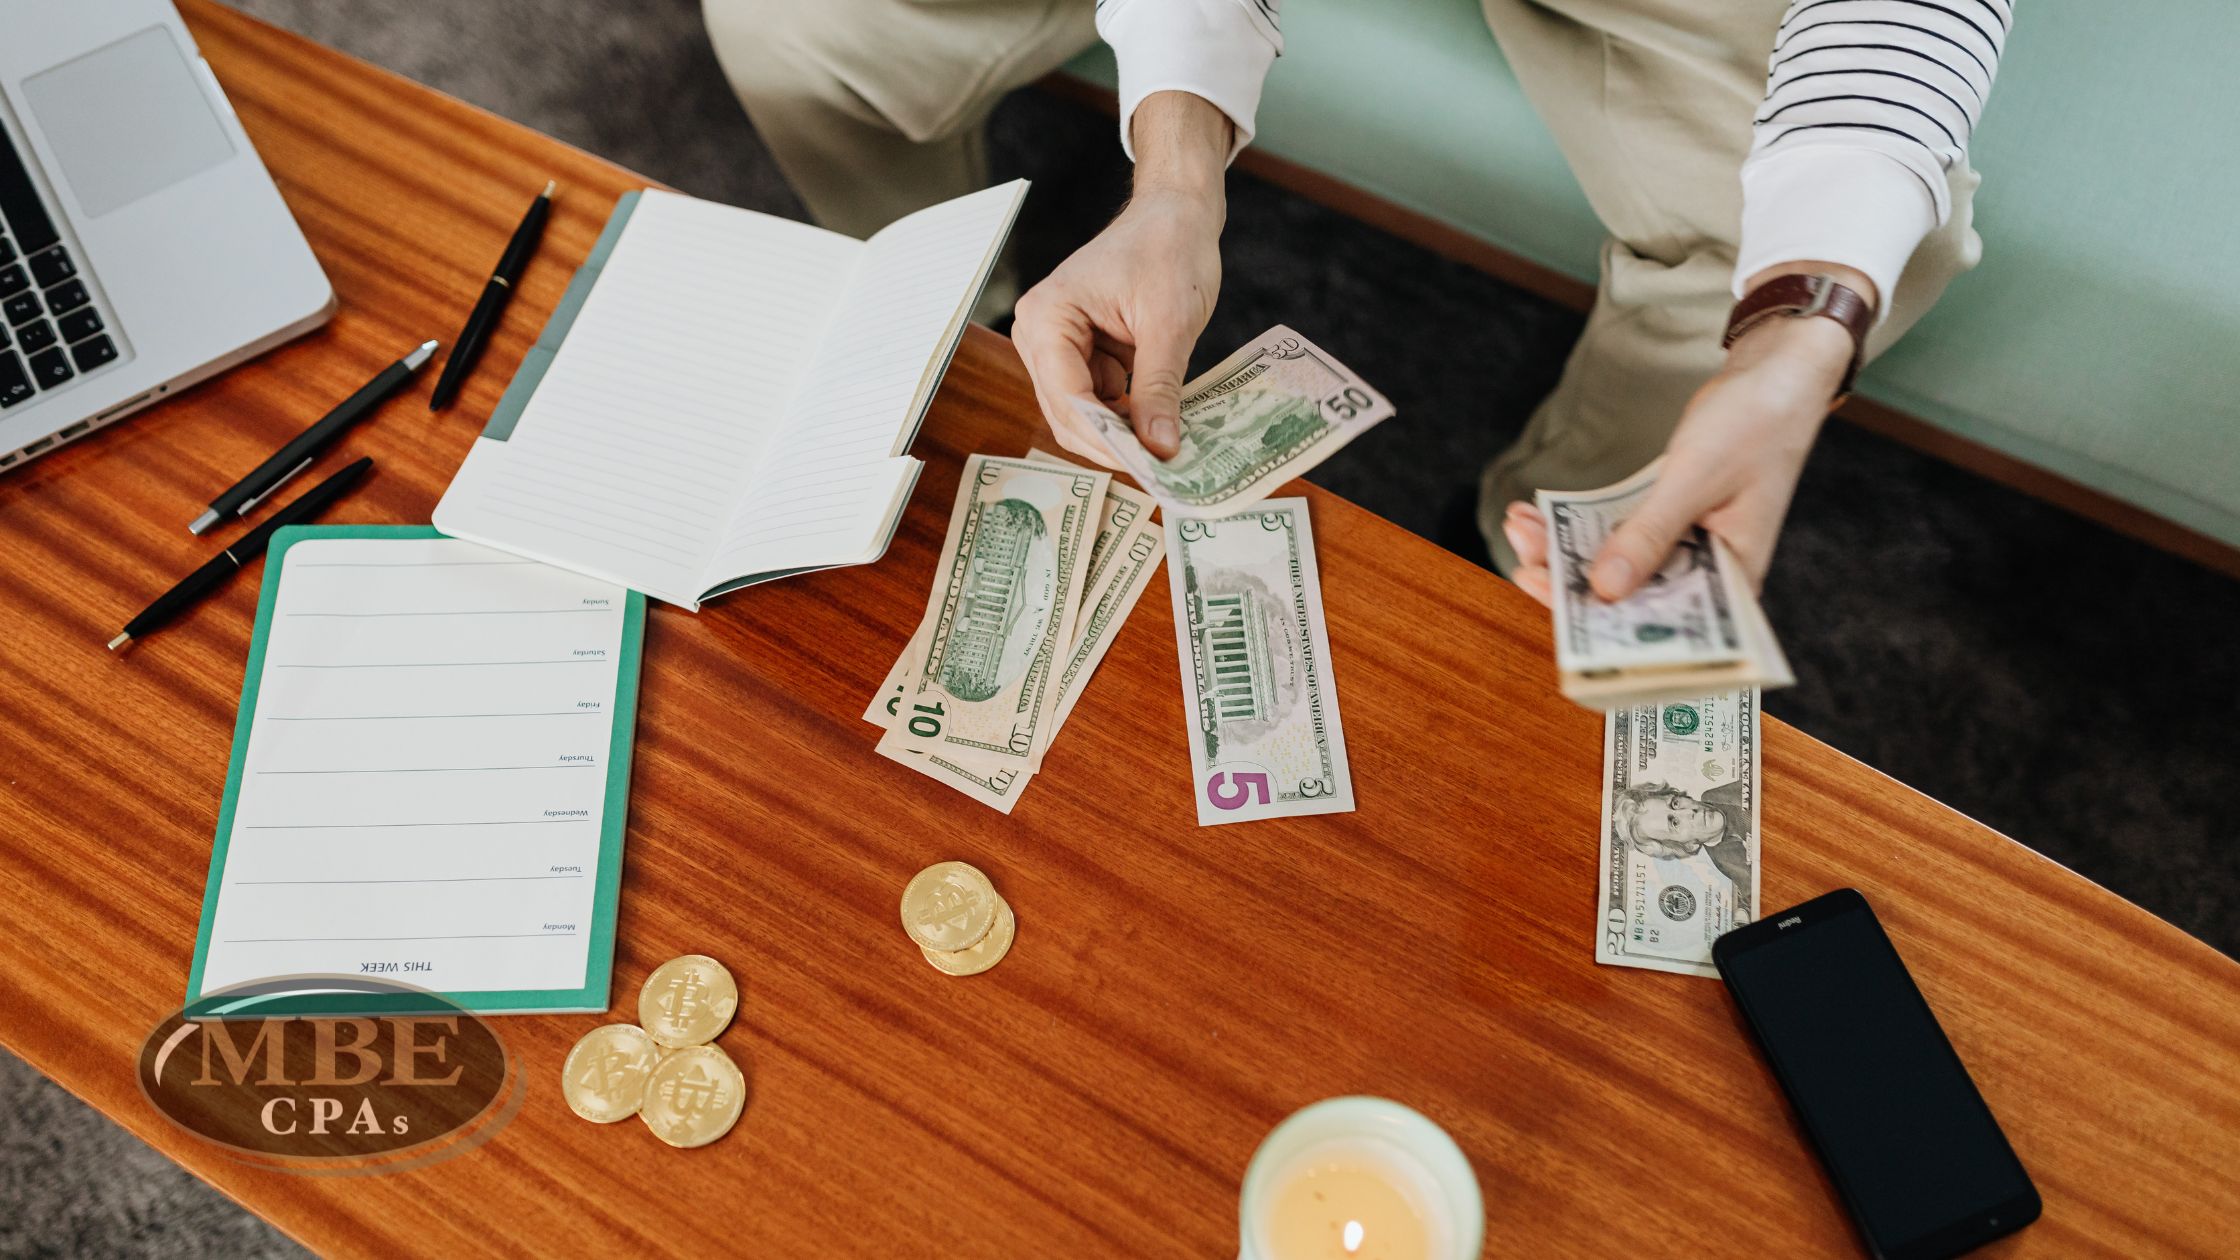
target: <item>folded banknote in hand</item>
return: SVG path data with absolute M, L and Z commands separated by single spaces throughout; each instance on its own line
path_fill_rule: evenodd
M 1690 527 L 1661 569 L 1626 599 L 1607 603 L 1593 592 L 1588 575 L 1602 544 L 1646 498 L 1659 469 L 1652 464 L 1618 484 L 1591 491 L 1539 491 L 1536 502 L 1547 523 L 1557 662 L 1563 694 L 1586 707 L 1606 710 L 1749 687 L 1773 690 L 1795 680 L 1739 561 L 1723 541 L 1700 526 Z
M 1394 406 L 1350 369 L 1286 326 L 1274 327 L 1183 387 L 1180 409 L 1180 449 L 1172 459 L 1160 461 L 1140 443 L 1128 421 L 1092 399 L 1074 398 L 1076 412 L 1101 436 L 1125 470 L 1166 508 L 1169 517 L 1224 517 L 1250 507 L 1287 482 L 1311 470 L 1363 432 L 1394 414 Z

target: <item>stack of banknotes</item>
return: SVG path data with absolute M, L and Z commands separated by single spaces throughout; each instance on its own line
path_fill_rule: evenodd
M 1306 500 L 1265 500 L 1268 492 L 1313 467 L 1394 409 L 1355 374 L 1289 329 L 1278 326 L 1183 387 L 1180 454 L 1160 462 L 1139 444 L 1125 419 L 1086 399 L 1080 411 L 1143 489 L 1036 451 L 1021 459 L 978 454 L 968 459 L 922 621 L 863 716 L 882 731 L 878 752 L 1009 814 L 1162 558 L 1167 556 L 1200 825 L 1352 810 L 1354 806 Z
M 1166 551 L 1148 496 L 1106 475 L 1037 452 L 1021 458 L 976 454 L 967 459 L 929 598 L 919 625 L 863 716 L 883 730 L 876 751 L 1006 814 L 1011 812 Z
M 1606 603 L 1593 593 L 1587 576 L 1604 541 L 1645 501 L 1660 468 L 1654 463 L 1620 483 L 1592 491 L 1539 491 L 1536 501 L 1547 522 L 1557 664 L 1563 694 L 1584 706 L 1608 710 L 1746 687 L 1770 689 L 1791 685 L 1794 677 L 1736 557 L 1718 537 L 1699 526 L 1691 527 L 1661 570 L 1625 599 Z
M 1612 604 L 1596 597 L 1587 577 L 1602 544 L 1647 497 L 1660 468 L 1654 463 L 1620 483 L 1590 492 L 1540 491 L 1537 502 L 1547 521 L 1557 663 L 1562 692 L 1577 703 L 1606 711 L 1597 901 L 1598 962 L 1715 977 L 1710 945 L 1719 935 L 1755 919 L 1760 887 L 1759 691 L 1789 685 L 1794 678 L 1737 559 L 1718 536 L 1693 526 L 1663 568 L 1634 594 Z

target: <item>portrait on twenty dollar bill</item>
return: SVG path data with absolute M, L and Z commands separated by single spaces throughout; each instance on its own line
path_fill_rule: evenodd
M 1599 896 L 1602 930 L 1597 946 L 1598 962 L 1712 976 L 1711 943 L 1725 932 L 1755 919 L 1760 873 L 1757 691 L 1748 688 L 1680 701 L 1637 704 L 1607 714 Z

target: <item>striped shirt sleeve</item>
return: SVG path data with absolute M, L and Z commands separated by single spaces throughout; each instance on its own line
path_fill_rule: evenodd
M 1764 102 L 1755 119 L 1752 149 L 1742 168 L 1743 204 L 1740 251 L 1733 285 L 1738 296 L 1747 277 L 1778 263 L 1816 259 L 1851 266 L 1875 280 L 1885 314 L 1899 275 L 1923 236 L 1948 220 L 1952 208 L 1948 172 L 1965 160 L 1970 139 L 1985 105 L 2012 20 L 2012 0 L 1793 0 L 1775 38 Z
M 1279 19 L 1280 0 L 1097 0 L 1096 23 L 1100 36 L 1114 49 L 1119 69 L 1120 134 L 1122 146 L 1132 161 L 1132 117 L 1141 100 L 1157 91 L 1174 90 L 1189 92 L 1207 100 L 1228 116 L 1236 129 L 1231 159 L 1251 141 L 1264 78 L 1283 47 Z

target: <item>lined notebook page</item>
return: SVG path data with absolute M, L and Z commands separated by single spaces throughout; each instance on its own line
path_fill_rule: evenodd
M 621 588 L 488 548 L 450 539 L 305 539 L 285 553 L 223 868 L 204 969 L 204 993 L 258 978 L 313 973 L 358 974 L 366 964 L 399 964 L 391 976 L 435 992 L 578 989 L 585 983 L 627 592 Z
M 868 241 L 854 280 L 809 368 L 784 429 L 773 441 L 713 560 L 706 586 L 749 574 L 866 561 L 881 545 L 891 502 L 915 474 L 916 462 L 901 459 L 932 386 L 937 381 L 1025 190 L 1021 180 L 927 208 L 890 225 Z
M 478 441 L 440 508 L 440 527 L 598 575 L 675 602 L 691 604 L 709 583 L 702 580 L 835 312 L 864 244 L 814 227 L 651 189 L 643 194 L 611 256 L 508 440 Z

